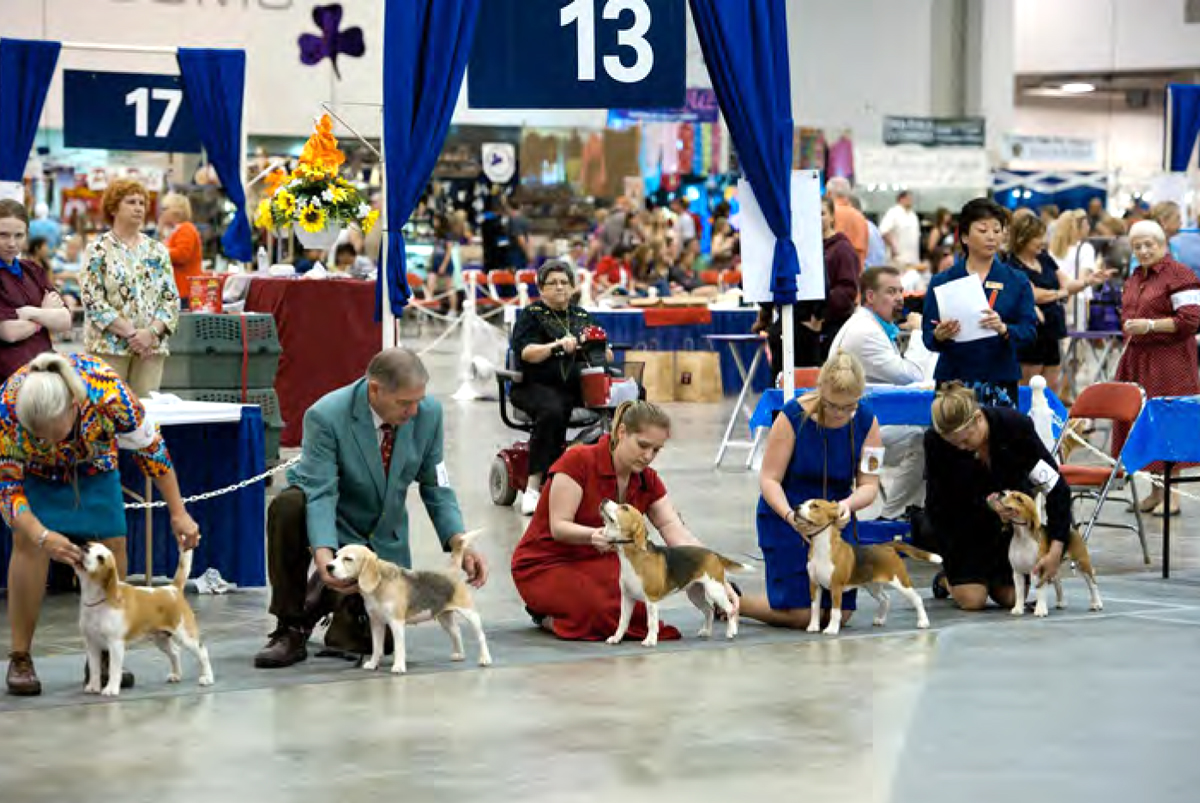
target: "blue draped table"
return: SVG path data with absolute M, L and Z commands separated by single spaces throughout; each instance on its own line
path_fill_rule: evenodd
M 170 452 L 184 497 L 229 486 L 264 472 L 264 431 L 261 410 L 256 406 L 244 406 L 237 420 L 178 423 L 156 416 Z M 194 558 L 192 577 L 197 577 L 210 567 L 218 569 L 224 578 L 244 587 L 265 586 L 265 486 L 261 481 L 238 491 L 187 505 L 203 536 Z M 156 508 L 152 515 L 154 539 L 153 574 L 172 577 L 179 559 L 166 508 Z M 145 510 L 127 510 L 129 574 L 145 573 Z M 129 453 L 122 451 L 120 457 L 121 485 L 141 494 L 146 480 Z M 11 546 L 11 531 L 0 521 L 0 558 L 7 567 Z M 0 576 L 0 585 L 6 585 L 7 572 Z
M 704 336 L 712 334 L 748 334 L 757 317 L 757 310 L 752 308 L 739 309 L 711 309 L 711 324 L 695 324 L 675 326 L 647 327 L 641 309 L 604 310 L 589 310 L 589 314 L 607 333 L 609 342 L 622 344 L 630 348 L 664 351 L 708 350 L 711 346 Z M 737 395 L 742 388 L 742 380 L 732 355 L 728 349 L 719 350 L 723 388 L 725 395 Z M 764 359 L 752 378 L 751 388 L 759 393 L 773 384 L 769 364 Z M 757 344 L 749 343 L 732 346 L 739 349 L 744 362 L 747 366 L 753 358 Z
M 1134 473 L 1155 462 L 1164 461 L 1164 492 L 1167 500 L 1173 485 L 1200 482 L 1200 477 L 1170 477 L 1177 463 L 1200 463 L 1200 438 L 1196 437 L 1200 429 L 1200 396 L 1183 397 L 1160 397 L 1148 399 L 1132 428 L 1123 449 L 1122 461 L 1128 473 Z M 1162 575 L 1164 579 L 1170 576 L 1170 545 L 1172 516 L 1164 517 L 1163 534 Z

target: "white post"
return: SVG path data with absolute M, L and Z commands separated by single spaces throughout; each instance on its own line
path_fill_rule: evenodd
M 387 264 L 387 258 L 391 225 L 387 202 L 387 170 L 385 136 L 381 138 L 381 151 L 380 168 L 382 180 L 381 201 L 381 220 L 384 227 L 381 242 L 380 259 L 377 271 L 377 281 L 382 282 L 382 347 L 386 349 L 398 346 L 395 318 L 391 310 L 389 294 L 389 283 L 387 274 L 384 268 Z M 406 266 L 400 266 L 400 269 L 406 271 Z
M 785 403 L 793 398 L 795 390 L 795 356 L 794 352 L 795 340 L 794 333 L 795 329 L 794 304 L 787 304 L 781 309 L 782 323 L 782 339 L 783 361 L 782 365 L 783 379 L 783 397 Z

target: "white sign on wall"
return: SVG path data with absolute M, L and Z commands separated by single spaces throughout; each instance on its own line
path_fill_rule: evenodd
M 825 275 L 821 218 L 820 178 L 815 170 L 793 171 L 791 178 L 792 234 L 799 256 L 800 274 L 797 280 L 797 300 L 820 300 L 825 298 Z M 758 303 L 772 301 L 771 270 L 776 239 L 765 220 L 749 183 L 742 179 L 738 185 L 742 262 L 741 267 L 745 300 Z
M 1005 135 L 1003 146 L 1003 157 L 1005 161 L 1016 161 L 1093 164 L 1097 163 L 1097 145 L 1094 139 L 1075 137 L 1010 133 Z
M 986 151 L 981 148 L 935 148 L 915 146 L 864 146 L 856 148 L 856 184 L 863 185 L 901 186 L 911 189 L 965 189 L 983 195 L 991 183 L 990 167 Z

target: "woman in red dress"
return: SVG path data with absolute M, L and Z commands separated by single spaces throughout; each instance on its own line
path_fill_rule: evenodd
M 622 403 L 614 416 L 612 433 L 595 444 L 571 448 L 549 469 L 548 490 L 542 493 L 534 517 L 513 554 L 512 573 L 517 589 L 535 621 L 562 639 L 602 641 L 617 631 L 620 607 L 620 559 L 606 538 L 599 506 L 606 498 L 629 504 L 645 514 L 668 545 L 700 544 L 683 523 L 657 473 L 649 467 L 670 436 L 670 418 L 655 405 L 642 401 Z M 647 634 L 646 607 L 638 602 L 626 639 L 643 639 Z M 660 624 L 659 640 L 679 639 L 678 629 Z M 726 591 L 736 608 L 737 596 L 727 583 Z
M 1125 284 L 1122 300 L 1122 321 L 1126 344 L 1114 378 L 1118 381 L 1135 382 L 1144 387 L 1147 397 L 1200 395 L 1197 348 L 1194 339 L 1200 324 L 1200 278 L 1169 255 L 1165 233 L 1157 223 L 1148 220 L 1135 223 L 1130 232 L 1130 244 L 1139 264 Z M 1162 489 L 1156 486 L 1141 506 L 1143 513 L 1153 510 L 1164 502 Z M 1114 446 L 1121 449 L 1128 434 L 1128 426 L 1114 425 Z M 1179 513 L 1178 501 L 1172 499 L 1169 512 L 1164 504 L 1158 515 Z M 1160 474 L 1164 464 L 1158 461 L 1147 469 Z

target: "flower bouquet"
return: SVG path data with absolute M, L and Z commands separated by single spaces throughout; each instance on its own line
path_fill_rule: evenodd
M 261 228 L 279 231 L 292 227 L 305 249 L 328 249 L 335 243 L 342 228 L 348 224 L 356 224 L 366 235 L 373 229 L 379 216 L 354 185 L 337 174 L 345 158 L 332 133 L 332 122 L 329 115 L 324 115 L 318 122 L 314 132 L 305 144 L 297 166 L 289 175 L 278 169 L 266 178 L 267 196 L 259 203 L 254 224 Z

